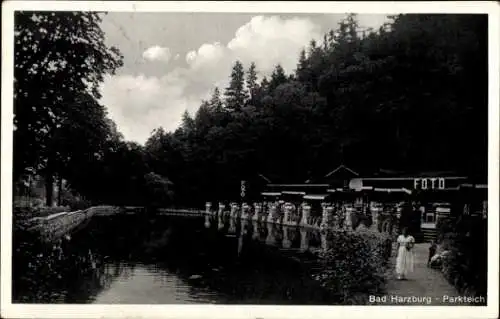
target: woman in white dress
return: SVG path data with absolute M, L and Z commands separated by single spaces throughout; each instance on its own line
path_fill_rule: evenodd
M 407 273 L 413 272 L 414 262 L 414 256 L 413 249 L 415 241 L 414 237 L 408 235 L 407 227 L 402 229 L 402 234 L 398 236 L 397 241 L 397 249 L 396 270 L 397 278 L 400 280 L 406 279 Z

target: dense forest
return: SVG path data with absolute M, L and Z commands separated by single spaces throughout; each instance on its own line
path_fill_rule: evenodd
M 466 175 L 485 175 L 487 169 L 488 103 L 487 15 L 400 15 L 391 17 L 391 22 L 376 30 L 360 31 L 355 14 L 350 14 L 321 39 L 313 39 L 298 56 L 296 70 L 290 75 L 278 64 L 270 77 L 258 78 L 258 64 L 245 65 L 235 60 L 228 87 L 214 88 L 212 98 L 202 102 L 196 114 L 185 113 L 180 127 L 172 132 L 157 128 L 144 146 L 125 141 L 107 115 L 105 106 L 99 103 L 99 84 L 105 74 L 113 74 L 122 64 L 122 56 L 116 48 L 106 47 L 98 13 L 42 13 L 22 12 L 16 14 L 15 38 L 14 171 L 15 190 L 21 193 L 23 183 L 32 173 L 44 176 L 47 187 L 66 179 L 73 191 L 96 203 L 137 205 L 144 204 L 198 206 L 207 201 L 238 199 L 240 180 L 248 180 L 255 190 L 262 175 L 274 182 L 301 182 L 319 179 L 341 163 L 369 174 L 382 168 L 405 171 L 453 171 Z

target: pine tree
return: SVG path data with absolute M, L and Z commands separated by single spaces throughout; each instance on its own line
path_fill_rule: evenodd
M 194 117 L 194 122 L 196 129 L 197 133 L 202 134 L 206 134 L 206 133 L 211 126 L 212 124 L 213 115 L 211 103 L 208 101 L 202 101 L 202 102 Z
M 329 50 L 328 49 L 329 47 L 327 34 L 324 34 L 323 41 L 323 49 L 325 52 Z
M 311 56 L 316 53 L 318 49 L 319 49 L 317 45 L 317 41 L 313 39 L 310 41 L 309 48 L 309 56 Z
M 277 88 L 278 86 L 287 82 L 287 77 L 283 68 L 280 64 L 278 64 L 273 71 L 272 75 L 271 76 L 271 80 L 269 84 L 269 88 L 271 91 Z
M 247 93 L 244 86 L 244 69 L 243 65 L 240 61 L 236 61 L 234 66 L 232 70 L 230 83 L 228 88 L 226 88 L 225 95 L 226 108 L 230 110 L 239 110 L 243 107 L 245 102 L 247 98 Z
M 252 99 L 255 97 L 255 90 L 256 90 L 258 86 L 257 81 L 257 75 L 256 66 L 254 62 L 252 62 L 248 70 L 247 74 L 246 83 L 247 91 L 249 95 L 249 98 Z
M 195 124 L 194 120 L 187 110 L 185 110 L 182 116 L 182 124 L 181 126 L 184 131 L 188 133 L 190 133 L 194 130 L 195 126 Z
M 334 38 L 335 41 L 338 47 L 341 47 L 348 44 L 356 45 L 359 39 L 358 34 L 359 25 L 357 19 L 357 14 L 351 13 L 343 20 L 339 24 L 338 31 Z
M 261 88 L 266 89 L 268 89 L 269 85 L 269 79 L 268 81 L 267 77 L 264 77 L 261 82 Z
M 223 105 L 220 94 L 220 91 L 218 87 L 215 87 L 210 100 L 210 107 L 214 109 L 217 113 L 218 112 L 222 111 L 223 107 Z
M 335 40 L 335 32 L 334 30 L 330 30 L 328 33 L 328 51 L 332 50 L 333 46 L 334 48 Z
M 308 60 L 306 56 L 306 52 L 305 49 L 302 49 L 299 56 L 299 61 L 297 65 L 296 74 L 298 80 L 302 82 L 306 82 L 308 81 L 308 77 L 307 73 L 308 69 Z

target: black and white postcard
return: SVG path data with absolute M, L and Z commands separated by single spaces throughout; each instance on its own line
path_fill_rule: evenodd
M 493 2 L 248 2 L 6 1 L 2 11 L 2 211 L 1 316 L 7 318 L 292 318 L 375 317 L 498 318 L 499 34 L 499 5 Z

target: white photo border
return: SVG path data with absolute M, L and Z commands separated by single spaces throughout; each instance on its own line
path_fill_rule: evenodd
M 1 176 L 1 291 L 1 316 L 5 318 L 188 318 L 327 318 L 337 317 L 362 318 L 368 317 L 373 318 L 498 318 L 499 244 L 498 236 L 499 188 L 499 75 L 499 23 L 500 19 L 498 2 L 468 2 L 326 2 L 292 1 L 288 2 L 276 1 L 257 2 L 253 1 L 153 1 L 5 1 L 2 5 L 2 41 Z M 162 306 L 144 305 L 34 305 L 11 303 L 12 203 L 13 98 L 14 50 L 13 40 L 14 12 L 19 10 L 42 11 L 104 11 L 127 12 L 208 12 L 231 13 L 341 13 L 351 12 L 377 14 L 420 13 L 481 13 L 489 15 L 489 120 L 488 194 L 489 198 L 488 209 L 492 213 L 488 215 L 488 305 L 483 307 L 445 306 L 276 306 L 166 305 Z

